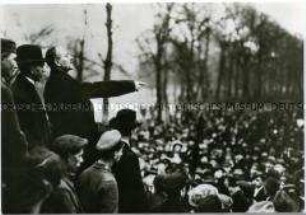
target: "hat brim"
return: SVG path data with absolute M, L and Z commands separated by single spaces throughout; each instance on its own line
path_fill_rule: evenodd
M 44 59 L 30 60 L 21 60 L 17 58 L 16 57 L 16 61 L 19 63 L 37 63 L 35 62 L 40 63 L 44 63 L 47 61 Z
M 113 123 L 112 122 L 113 127 L 125 127 L 130 129 L 134 129 L 141 125 L 142 124 L 136 121 L 129 122 L 125 122 L 117 118 L 114 118 Z

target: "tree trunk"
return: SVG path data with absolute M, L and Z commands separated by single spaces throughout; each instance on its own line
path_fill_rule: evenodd
M 84 48 L 85 42 L 83 38 L 81 41 L 80 39 L 79 46 L 80 44 L 80 49 L 78 53 L 78 57 L 77 74 L 77 80 L 80 82 L 84 81 L 83 80 L 84 63 Z M 76 44 L 76 48 L 77 50 L 77 45 L 79 44 Z
M 103 80 L 105 81 L 109 81 L 111 78 L 112 60 L 112 50 L 113 46 L 112 35 L 112 21 L 111 17 L 112 9 L 112 5 L 109 3 L 107 3 L 106 6 L 107 17 L 106 26 L 107 30 L 108 46 L 107 55 L 105 60 L 104 61 L 104 67 L 105 71 Z M 103 117 L 102 121 L 105 123 L 106 121 L 107 123 L 109 110 L 108 108 L 109 104 L 109 100 L 107 99 L 103 99 Z
M 162 122 L 162 111 L 163 107 L 161 106 L 163 105 L 162 98 L 162 62 L 161 64 L 163 49 L 162 45 L 163 46 L 160 36 L 160 34 L 158 34 L 157 36 L 156 34 L 157 44 L 157 53 L 155 61 L 156 73 L 156 95 L 157 99 L 156 103 L 157 109 L 157 121 L 158 123 Z
M 163 81 L 162 94 L 164 106 L 164 111 L 166 122 L 169 122 L 169 115 L 168 98 L 167 90 L 168 88 L 168 73 L 169 73 L 168 69 L 165 69 L 163 73 Z
M 192 102 L 193 94 L 193 85 L 192 81 L 191 74 L 195 72 L 194 67 L 195 69 L 194 60 L 194 46 L 195 40 L 196 39 L 192 38 L 190 48 L 190 59 L 188 67 L 185 72 L 187 84 L 187 102 Z M 185 46 L 188 47 L 188 45 Z M 188 112 L 187 114 L 189 114 Z M 186 43 L 187 45 L 187 42 Z
M 208 94 L 210 87 L 210 82 L 208 68 L 209 49 L 210 41 L 210 32 L 207 32 L 206 39 L 205 47 L 204 60 L 203 64 L 204 78 L 202 88 L 202 98 L 205 102 L 205 100 L 208 96 Z
M 263 68 L 262 55 L 261 50 L 259 50 L 258 55 L 258 62 L 256 78 L 257 78 L 257 83 L 256 88 L 255 99 L 262 99 L 262 72 Z
M 227 93 L 227 97 L 229 100 L 232 96 L 232 87 L 233 81 L 234 65 L 234 59 L 235 57 L 233 52 L 231 51 L 231 54 L 229 56 L 230 60 L 229 58 L 229 65 L 228 80 L 227 79 L 228 83 L 227 90 L 226 95 Z M 230 49 L 232 50 L 234 49 Z
M 222 82 L 224 74 L 225 64 L 225 45 L 221 43 L 221 47 L 219 63 L 219 71 L 217 80 L 217 84 L 216 95 L 215 93 L 217 101 L 221 100 L 220 99 L 220 93 L 222 86 Z
M 247 56 L 243 56 L 242 59 L 241 63 L 241 67 L 243 74 L 243 98 L 244 100 L 248 100 L 249 98 L 249 71 L 250 73 L 248 66 L 248 60 Z
M 201 45 L 198 45 L 197 50 L 197 58 L 198 56 L 196 67 L 197 65 L 197 73 L 199 73 L 199 75 L 197 81 L 198 81 L 196 89 L 196 100 L 200 102 L 203 97 L 204 83 L 203 83 L 205 75 L 204 66 L 204 60 L 206 59 L 202 60 L 201 57 L 202 49 Z

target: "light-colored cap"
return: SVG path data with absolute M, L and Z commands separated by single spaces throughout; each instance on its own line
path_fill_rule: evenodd
M 121 139 L 121 135 L 119 131 L 117 130 L 110 130 L 105 132 L 101 135 L 101 136 L 96 146 L 96 149 L 99 151 L 107 151 L 113 148 L 119 144 Z

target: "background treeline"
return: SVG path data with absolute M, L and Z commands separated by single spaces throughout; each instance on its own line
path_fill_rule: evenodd
M 292 35 L 277 24 L 266 15 L 255 10 L 251 5 L 243 4 L 169 4 L 159 4 L 160 9 L 156 17 L 156 22 L 153 30 L 145 32 L 138 39 L 138 45 L 141 51 L 140 58 L 140 71 L 144 76 L 148 76 L 156 85 L 157 104 L 166 103 L 170 101 L 179 102 L 239 101 L 255 102 L 260 101 L 286 101 L 297 102 L 302 100 L 303 86 L 303 43 L 299 36 Z

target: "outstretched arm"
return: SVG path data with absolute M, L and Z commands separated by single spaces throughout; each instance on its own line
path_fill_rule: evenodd
M 105 81 L 90 83 L 82 83 L 82 92 L 84 97 L 89 98 L 106 98 L 118 96 L 126 94 L 133 92 L 135 92 L 137 89 L 135 82 L 135 81 L 128 80 L 125 80 L 121 81 Z

